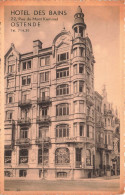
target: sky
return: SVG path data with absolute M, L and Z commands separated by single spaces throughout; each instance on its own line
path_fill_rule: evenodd
M 108 101 L 110 101 L 114 106 L 119 108 L 120 102 L 120 12 L 119 7 L 115 6 L 81 6 L 82 10 L 84 14 L 84 20 L 87 26 L 86 33 L 90 39 L 92 43 L 94 56 L 96 61 L 94 69 L 95 86 L 95 90 L 102 94 L 102 90 L 104 83 L 106 86 L 108 97 Z M 70 31 L 73 34 L 72 26 L 74 21 L 74 15 L 76 12 L 77 7 L 62 7 L 64 6 L 58 7 L 35 7 L 29 6 L 25 7 L 7 6 L 5 9 L 5 34 L 4 32 L 5 38 L 5 53 L 7 52 L 13 42 L 17 50 L 21 53 L 32 51 L 33 44 L 33 40 L 40 39 L 43 43 L 43 48 L 48 47 L 52 45 L 53 40 L 57 34 L 61 32 L 62 28 L 65 26 L 66 30 Z M 12 27 L 11 26 L 12 18 L 11 11 L 13 10 L 29 10 L 30 18 L 35 17 L 41 18 L 43 17 L 50 18 L 50 17 L 54 18 L 58 17 L 58 21 L 40 21 L 40 27 L 29 28 L 30 32 L 11 32 Z M 66 11 L 68 15 L 51 16 L 48 14 L 49 10 L 56 11 Z M 33 16 L 34 10 L 45 10 L 46 14 L 45 16 Z M 29 16 L 15 16 L 18 17 L 26 18 Z

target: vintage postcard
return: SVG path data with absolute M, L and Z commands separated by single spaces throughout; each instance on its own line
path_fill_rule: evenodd
M 1 159 L 1 183 L 0 187 L 2 195 L 17 194 L 42 194 L 46 195 L 53 194 L 57 195 L 98 194 L 124 194 L 124 156 L 123 143 L 124 139 L 123 118 L 123 73 L 124 17 L 124 1 L 92 1 L 88 0 L 76 1 L 24 1 L 19 1 L 0 1 L 0 27 L 1 39 L 0 43 L 1 49 L 0 63 L 1 85 L 1 145 L 0 149 Z

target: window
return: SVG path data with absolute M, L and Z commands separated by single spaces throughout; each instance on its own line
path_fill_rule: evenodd
M 78 135 L 77 134 L 77 123 L 74 123 L 73 126 L 74 136 Z
M 27 175 L 27 170 L 19 170 L 19 177 L 26 177 Z
M 41 100 L 46 100 L 46 98 L 49 98 L 49 88 L 42 88 L 40 91 L 40 97 L 43 99 Z
M 87 137 L 89 137 L 89 125 L 87 125 Z
M 66 53 L 58 54 L 58 62 L 61 61 L 68 60 L 69 58 L 69 53 L 67 51 Z
M 79 73 L 84 73 L 84 65 L 83 64 L 79 64 Z
M 74 92 L 75 93 L 77 93 L 77 82 L 76 80 L 73 84 Z
M 69 115 L 69 104 L 60 104 L 56 106 L 56 116 L 60 116 Z
M 76 73 L 77 75 L 77 65 L 76 63 L 73 67 L 74 76 Z
M 23 62 L 22 63 L 22 70 L 32 69 L 31 68 L 31 60 Z
M 85 52 L 84 48 L 80 47 L 79 50 L 80 51 L 80 55 L 81 57 L 85 57 Z
M 84 92 L 84 82 L 83 81 L 79 81 L 79 92 Z
M 57 172 L 57 177 L 60 178 L 66 178 L 67 177 L 67 173 L 65 172 Z
M 80 136 L 84 136 L 84 123 L 80 123 L 79 127 L 79 131 L 81 132 L 79 132 Z
M 47 116 L 47 112 L 48 108 L 46 107 L 42 108 L 40 111 L 40 116 L 42 113 L 42 116 Z
M 73 51 L 73 57 L 76 57 L 78 54 L 78 48 L 74 48 Z
M 46 57 L 40 59 L 40 66 L 45 66 L 50 65 L 50 56 L 46 56 Z
M 108 133 L 108 143 L 110 146 L 111 142 L 110 133 L 109 135 Z
M 57 96 L 60 95 L 64 95 L 69 94 L 69 85 L 67 84 L 61 84 L 63 85 L 59 85 L 57 88 L 56 92 Z
M 7 103 L 12 103 L 13 101 L 13 94 L 8 94 L 7 97 L 8 100 Z
M 61 69 L 57 69 L 57 70 L 56 74 L 57 78 L 61 78 L 69 76 L 69 68 L 65 68 Z
M 13 116 L 12 118 L 12 113 L 14 112 L 11 111 L 7 111 L 6 114 L 6 120 L 12 120 Z
M 31 81 L 31 76 L 26 76 L 22 77 L 22 83 L 23 87 L 25 85 L 30 85 Z
M 78 101 L 74 101 L 73 104 L 74 102 L 74 113 L 77 113 L 78 111 Z
M 7 87 L 9 88 L 14 87 L 14 79 L 8 79 L 7 82 Z
M 38 164 L 44 163 L 45 165 L 48 164 L 49 158 L 49 150 L 46 148 L 44 148 L 43 153 L 42 155 L 42 149 L 39 149 L 38 152 Z M 42 156 L 43 156 L 43 157 L 42 158 Z
M 39 138 L 46 138 L 47 131 L 49 130 L 48 127 L 40 127 L 39 130 Z
M 19 151 L 19 161 L 20 165 L 22 163 L 28 163 L 28 150 L 27 149 L 23 149 Z
M 86 150 L 86 165 L 89 166 L 91 165 L 91 154 L 90 150 Z
M 79 101 L 79 109 L 80 113 L 84 113 L 84 101 Z
M 81 162 L 81 153 L 82 149 L 80 148 L 76 148 L 76 160 L 77 162 Z
M 64 164 L 62 165 L 70 163 L 70 153 L 68 148 L 57 148 L 55 152 L 55 163 L 58 164 Z
M 12 151 L 10 150 L 5 150 L 4 155 L 4 163 L 11 163 L 11 157 Z
M 20 138 L 28 138 L 28 129 L 26 127 L 25 129 L 21 129 L 20 132 Z
M 29 110 L 27 108 L 25 109 L 20 110 L 23 112 L 21 112 L 22 118 L 23 119 L 27 119 L 29 114 Z
M 14 70 L 16 61 L 16 57 L 15 56 L 11 55 L 8 60 L 8 73 L 12 73 L 16 70 Z
M 44 73 L 40 73 L 40 82 L 45 82 L 49 81 L 49 72 L 42 72 Z
M 69 137 L 69 126 L 66 124 L 61 124 L 63 125 L 58 125 L 56 128 L 56 137 L 59 138 L 65 137 Z

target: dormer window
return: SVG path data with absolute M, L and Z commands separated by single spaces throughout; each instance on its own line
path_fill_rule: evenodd
M 69 52 L 65 52 L 67 53 L 58 54 L 58 62 L 62 61 L 70 59 L 69 58 Z

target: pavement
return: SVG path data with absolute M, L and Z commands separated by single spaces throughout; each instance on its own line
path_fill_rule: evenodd
M 120 181 L 119 176 L 111 176 L 110 178 L 108 177 L 89 178 L 85 179 L 75 180 L 41 180 L 43 179 L 37 180 L 13 180 L 5 180 L 5 191 L 112 191 L 119 192 L 120 186 Z

